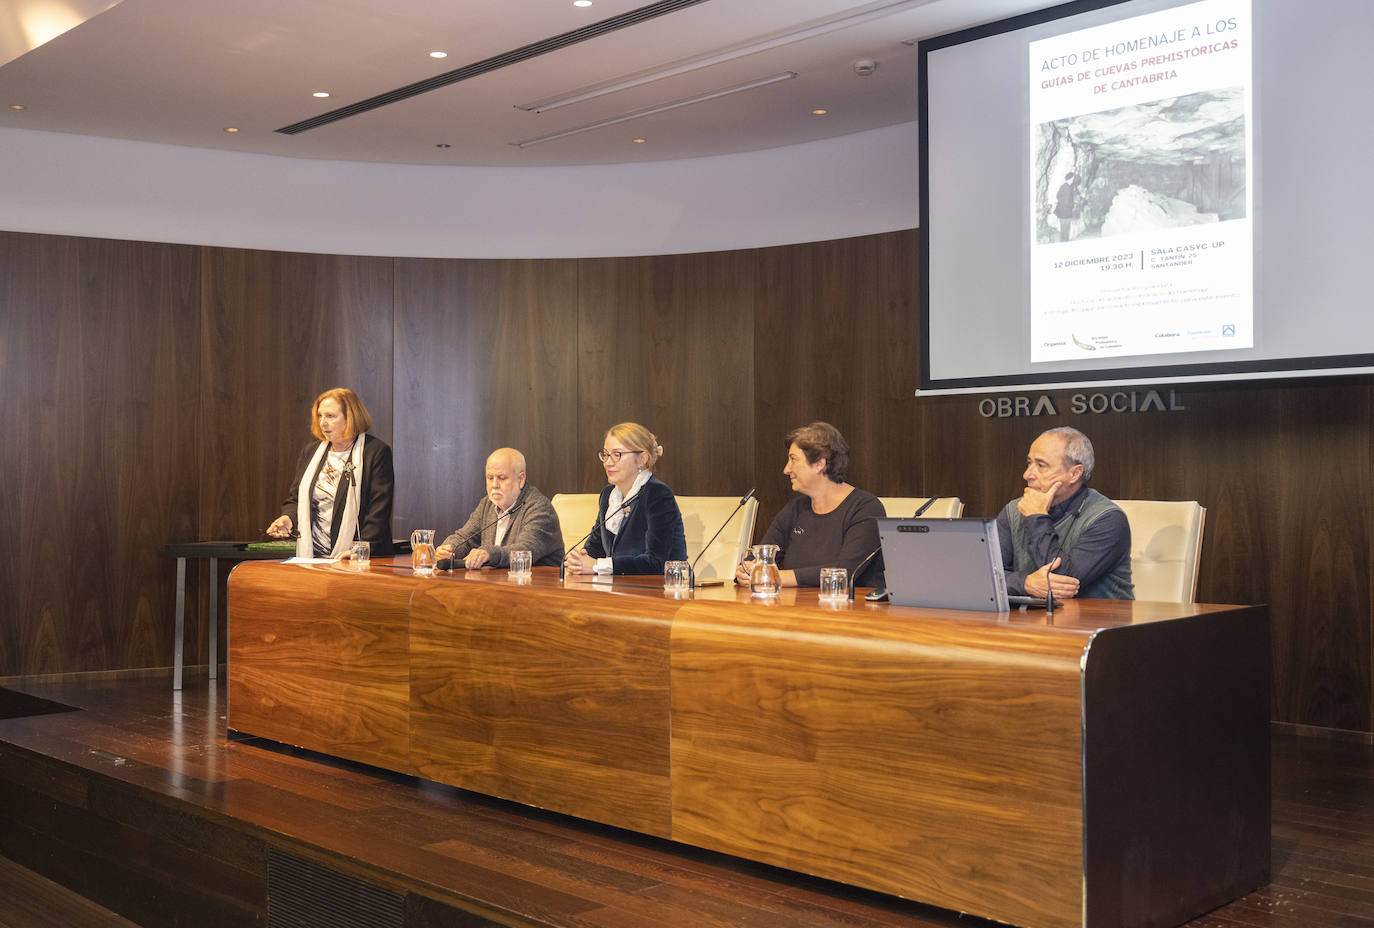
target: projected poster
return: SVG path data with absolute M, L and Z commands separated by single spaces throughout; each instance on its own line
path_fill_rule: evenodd
M 1034 362 L 1252 347 L 1253 343 L 1251 24 L 1249 0 L 1204 0 L 1192 4 L 1030 43 L 1030 356 Z

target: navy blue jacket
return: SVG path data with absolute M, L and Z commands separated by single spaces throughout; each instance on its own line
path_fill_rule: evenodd
M 687 560 L 686 544 L 682 517 L 674 495 L 669 487 L 652 474 L 625 511 L 626 515 L 618 533 L 611 533 L 605 526 L 608 503 L 613 487 L 609 484 L 601 491 L 598 509 L 599 531 L 593 532 L 586 545 L 586 552 L 593 557 L 612 557 L 614 574 L 662 574 L 666 560 Z

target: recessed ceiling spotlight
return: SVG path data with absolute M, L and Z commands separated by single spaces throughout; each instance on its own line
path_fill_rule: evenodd
M 27 109 L 26 105 L 22 104 L 10 104 L 9 109 L 18 111 Z
M 822 116 L 828 114 L 828 110 L 824 108 L 816 108 L 811 110 L 812 115 Z
M 583 8 L 592 6 L 592 0 L 573 0 L 573 4 L 575 7 L 579 7 Z
M 241 130 L 237 127 L 226 127 L 222 130 L 226 133 L 236 133 Z
M 441 149 L 446 149 L 451 148 L 451 145 L 448 143 L 437 143 L 435 147 Z
M 636 144 L 641 144 L 646 143 L 647 139 L 645 138 L 639 137 L 632 140 Z
M 313 97 L 318 98 L 327 98 L 331 95 L 328 92 L 318 91 L 312 94 Z
M 442 59 L 448 56 L 447 52 L 441 51 L 431 51 L 428 56 L 435 59 Z

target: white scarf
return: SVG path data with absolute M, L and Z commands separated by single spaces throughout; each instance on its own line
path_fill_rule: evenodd
M 360 503 L 360 490 L 363 448 L 365 443 L 365 434 L 359 434 L 356 438 L 350 456 L 353 472 L 350 478 L 343 517 L 331 556 L 337 558 L 350 551 L 357 529 L 357 520 Z M 299 486 L 296 524 L 299 530 L 296 552 L 297 557 L 309 558 L 314 557 L 313 541 L 311 537 L 313 526 L 310 514 L 311 492 L 315 474 L 323 458 L 329 452 L 330 442 L 322 441 L 306 467 Z
M 650 470 L 646 469 L 638 474 L 630 489 L 628 497 L 623 493 L 618 486 L 614 486 L 608 499 L 607 511 L 612 513 L 603 523 L 609 532 L 617 535 L 622 524 L 628 515 L 628 511 L 620 506 L 624 500 L 635 496 L 647 482 L 652 475 Z

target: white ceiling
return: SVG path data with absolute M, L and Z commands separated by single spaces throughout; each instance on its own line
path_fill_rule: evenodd
M 903 42 L 1054 5 L 1053 0 L 706 0 L 638 24 L 292 136 L 273 130 L 644 6 L 651 0 L 596 0 L 588 9 L 560 0 L 125 0 L 0 67 L 0 126 L 316 159 L 444 165 L 570 165 L 678 159 L 774 148 L 916 120 L 916 49 Z M 514 144 L 791 71 L 798 77 L 525 147 Z M 722 59 L 539 114 L 516 107 L 701 58 Z M 36 8 L 99 2 L 95 0 L 0 0 L 0 40 Z M 878 62 L 870 77 L 854 73 L 859 58 Z M 772 40 L 776 47 L 756 51 L 751 46 Z

